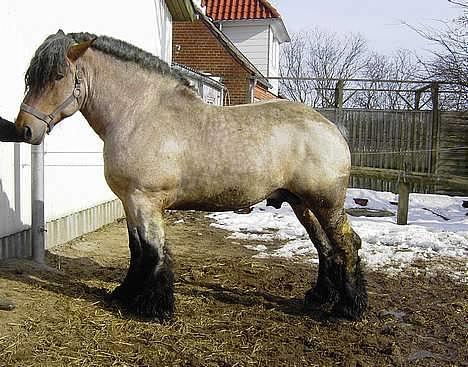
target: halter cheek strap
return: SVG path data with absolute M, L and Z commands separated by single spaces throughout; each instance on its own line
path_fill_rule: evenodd
M 71 95 L 50 114 L 46 114 L 39 110 L 25 103 L 21 104 L 20 110 L 32 115 L 38 119 L 44 122 L 47 126 L 47 133 L 50 133 L 55 125 L 55 120 L 59 113 L 65 109 L 76 100 L 79 106 L 79 98 L 81 94 L 82 74 L 79 66 L 77 64 L 75 74 L 75 82 L 73 91 Z

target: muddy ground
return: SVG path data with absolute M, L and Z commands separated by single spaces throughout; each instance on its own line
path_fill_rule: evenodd
M 116 223 L 58 248 L 47 256 L 48 268 L 37 267 L 26 261 L 0 262 L 0 297 L 5 296 L 17 303 L 14 311 L 0 311 L 0 366 L 428 366 L 468 366 L 468 286 L 454 281 L 442 271 L 432 270 L 434 264 L 418 263 L 397 277 L 367 270 L 370 308 L 361 322 L 328 319 L 325 314 L 305 315 L 302 309 L 302 295 L 313 283 L 317 269 L 299 258 L 295 261 L 280 259 L 252 259 L 254 252 L 244 248 L 244 244 L 256 244 L 225 238 L 230 234 L 209 226 L 209 220 L 201 213 L 176 213 L 168 213 L 167 237 L 176 259 L 176 291 L 177 309 L 174 323 L 164 325 L 134 318 L 105 303 L 106 295 L 123 279 L 128 261 L 127 236 L 124 222 Z M 447 264 L 463 270 L 464 263 Z

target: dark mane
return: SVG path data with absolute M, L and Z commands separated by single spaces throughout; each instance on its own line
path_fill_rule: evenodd
M 73 44 L 73 39 L 66 37 L 62 30 L 57 33 L 49 36 L 48 36 L 36 51 L 25 74 L 25 79 L 26 89 L 36 95 L 43 91 L 43 90 L 48 84 L 56 79 L 59 74 L 64 75 L 68 69 L 66 58 L 67 51 L 71 44 Z
M 190 87 L 189 81 L 181 74 L 177 71 L 172 69 L 168 64 L 154 55 L 124 41 L 105 36 L 98 36 L 88 33 L 70 33 L 65 35 L 61 30 L 58 33 L 48 36 L 35 52 L 25 76 L 25 80 L 26 88 L 34 94 L 38 94 L 42 92 L 47 85 L 55 80 L 57 76 L 65 74 L 68 69 L 66 58 L 67 51 L 72 44 L 97 38 L 91 47 L 102 52 L 124 61 L 136 63 L 146 70 L 150 70 L 163 75 L 168 75 L 178 81 L 183 86 Z

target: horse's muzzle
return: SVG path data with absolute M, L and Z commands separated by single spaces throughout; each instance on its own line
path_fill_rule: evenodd
M 38 145 L 41 144 L 44 138 L 46 130 L 42 126 L 34 128 L 34 126 L 30 126 L 29 124 L 25 124 L 22 129 L 23 130 L 18 133 L 22 136 L 24 142 L 27 143 L 34 145 Z
M 32 131 L 30 127 L 29 126 L 25 126 L 23 129 L 23 137 L 25 142 L 29 143 L 32 139 Z

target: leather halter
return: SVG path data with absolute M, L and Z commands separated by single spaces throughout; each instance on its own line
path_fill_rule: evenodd
M 34 107 L 30 106 L 23 102 L 21 105 L 20 110 L 30 114 L 37 118 L 43 122 L 47 125 L 47 133 L 50 133 L 55 125 L 54 121 L 58 114 L 68 107 L 72 103 L 76 100 L 79 106 L 79 98 L 81 94 L 82 74 L 81 69 L 77 63 L 75 73 L 75 82 L 73 91 L 71 95 L 51 113 L 49 114 L 44 113 Z

